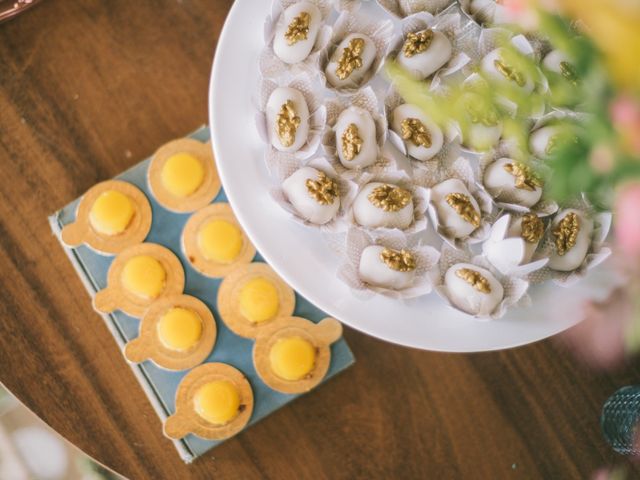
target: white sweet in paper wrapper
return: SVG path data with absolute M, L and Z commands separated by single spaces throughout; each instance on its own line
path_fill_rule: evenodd
M 465 116 L 463 122 L 457 121 L 451 121 L 447 129 L 451 138 L 458 139 L 464 152 L 474 154 L 483 154 L 497 146 L 502 136 L 503 130 L 503 124 L 498 111 L 490 102 L 474 89 L 476 82 L 485 82 L 478 74 L 474 73 L 465 80 L 464 84 L 467 89 L 457 101 L 455 108 L 460 114 Z
M 335 90 L 339 93 L 354 93 L 365 84 L 378 72 L 381 67 L 393 35 L 393 24 L 390 20 L 377 21 L 367 20 L 344 10 L 334 24 L 332 38 L 320 57 L 320 70 L 326 81 L 327 88 Z M 343 55 L 345 46 L 353 47 L 353 61 L 345 63 L 354 69 L 347 68 L 342 72 L 343 79 L 337 77 L 337 62 Z M 346 38 L 358 40 L 364 40 L 358 45 L 349 43 L 341 45 Z M 359 67 L 355 66 L 358 57 L 363 64 Z M 371 60 L 368 68 L 364 64 L 366 60 Z
M 548 257 L 543 258 L 539 255 L 536 255 L 536 251 L 543 237 L 545 228 L 543 220 L 535 214 L 513 215 L 507 214 L 503 215 L 493 224 L 489 236 L 483 245 L 483 255 L 501 274 L 522 277 L 542 268 L 548 263 Z
M 331 27 L 326 22 L 331 11 L 331 0 L 274 0 L 272 4 L 271 13 L 265 20 L 264 29 L 265 46 L 259 58 L 259 69 L 262 76 L 267 77 L 276 77 L 286 72 L 295 73 L 302 71 L 312 71 L 317 69 L 320 54 L 331 38 Z M 301 38 L 290 45 L 285 36 L 288 28 L 302 13 L 309 14 L 306 38 Z
M 612 217 L 610 212 L 595 212 L 589 203 L 583 198 L 561 210 L 557 213 L 548 229 L 540 249 L 541 254 L 550 258 L 549 262 L 546 267 L 529 275 L 529 280 L 533 283 L 538 283 L 551 279 L 557 284 L 563 286 L 570 286 L 586 275 L 588 271 L 606 260 L 611 254 L 610 248 L 606 245 L 605 241 L 611 226 Z M 557 240 L 566 250 L 563 255 L 559 255 Z M 565 218 L 564 233 L 558 224 Z M 575 219 L 565 219 L 570 214 L 575 214 Z M 575 239 L 570 239 L 570 235 L 575 235 Z M 573 231 L 576 226 L 577 236 Z
M 495 62 L 497 60 L 503 60 L 502 53 L 505 49 L 504 45 L 505 35 L 510 35 L 510 31 L 500 28 L 489 28 L 481 30 L 475 49 L 475 54 L 480 57 L 476 59 L 474 54 L 470 53 L 471 57 L 478 62 L 481 74 L 486 76 L 493 81 L 502 82 L 506 85 L 514 87 L 525 93 L 535 90 L 544 93 L 548 91 L 548 81 L 537 66 L 533 78 L 526 72 L 520 72 L 524 80 L 524 85 L 519 85 L 514 81 L 505 77 L 497 68 Z M 540 53 L 528 38 L 520 34 L 512 37 L 509 41 L 514 49 L 521 54 L 534 60 L 538 59 Z M 504 97 L 499 99 L 502 106 L 506 111 L 515 113 L 518 105 Z M 546 106 L 543 101 L 532 114 L 532 118 L 537 119 L 545 114 Z M 511 67 L 508 63 L 504 63 L 507 67 Z
M 388 56 L 389 60 L 394 61 L 410 75 L 416 79 L 421 80 L 432 77 L 430 89 L 436 89 L 440 84 L 442 79 L 459 71 L 469 63 L 470 59 L 465 52 L 467 44 L 471 39 L 470 32 L 457 10 L 450 14 L 448 10 L 434 17 L 426 12 L 415 13 L 401 20 L 401 33 L 395 36 L 390 47 Z M 414 51 L 409 55 L 403 50 L 410 36 L 415 40 L 420 39 L 421 35 L 427 37 L 428 47 L 422 51 Z M 418 47 L 424 42 L 419 41 L 414 45 Z
M 427 226 L 427 220 L 425 214 L 428 202 L 428 196 L 425 189 L 414 184 L 405 172 L 399 171 L 377 175 L 366 173 L 358 178 L 358 192 L 347 214 L 347 221 L 354 227 L 367 230 L 374 236 L 382 235 L 391 230 L 402 230 L 406 234 L 411 234 L 423 231 Z
M 566 141 L 570 141 L 570 137 L 573 131 L 578 131 L 580 122 L 587 118 L 587 114 L 574 112 L 565 110 L 555 110 L 540 118 L 534 123 L 529 138 L 529 149 L 532 154 L 538 158 L 543 159 L 548 159 L 551 155 L 559 139 L 564 137 Z
M 401 18 L 420 12 L 426 12 L 432 14 L 438 13 L 444 10 L 452 4 L 455 3 L 454 0 L 377 0 L 381 7 L 394 16 Z
M 431 246 L 424 245 L 417 241 L 409 241 L 406 235 L 398 231 L 389 232 L 375 239 L 362 230 L 353 228 L 347 232 L 343 255 L 346 261 L 339 267 L 337 275 L 344 282 L 360 297 L 369 297 L 375 294 L 381 294 L 392 298 L 403 299 L 414 298 L 431 293 L 433 279 L 438 273 L 434 271 L 441 253 Z M 412 268 L 406 268 L 407 271 L 400 271 L 384 261 L 383 257 L 385 253 L 395 255 L 408 254 L 415 263 Z M 384 251 L 388 248 L 394 252 Z
M 540 216 L 547 216 L 556 212 L 558 207 L 556 202 L 546 199 L 546 180 L 551 174 L 549 167 L 541 162 L 531 159 L 527 161 L 511 158 L 511 147 L 506 143 L 501 143 L 496 150 L 482 157 L 479 162 L 480 166 L 480 180 L 485 190 L 492 196 L 497 207 L 506 210 L 518 213 L 532 212 Z
M 403 99 L 392 86 L 385 95 L 385 115 L 389 124 L 388 138 L 391 144 L 412 161 L 413 168 L 420 168 L 425 161 L 443 162 L 447 158 L 454 156 L 457 158 L 459 150 L 457 141 L 453 141 L 447 137 L 446 132 L 432 121 L 425 112 L 415 105 L 405 103 Z M 402 121 L 407 118 L 416 118 L 420 120 L 431 136 L 431 146 L 427 148 L 413 143 L 411 139 L 403 140 L 402 135 Z
M 451 306 L 480 320 L 494 320 L 503 316 L 511 306 L 526 306 L 531 302 L 526 294 L 529 284 L 526 280 L 511 276 L 504 275 L 496 270 L 481 256 L 472 257 L 468 251 L 456 250 L 444 244 L 440 257 L 438 270 L 440 274 L 434 286 L 436 292 Z
M 416 183 L 427 188 L 429 201 L 427 212 L 431 221 L 440 237 L 447 243 L 455 248 L 461 249 L 484 240 L 489 233 L 493 208 L 493 203 L 490 196 L 476 183 L 473 169 L 468 161 L 463 158 L 459 158 L 449 165 L 429 165 L 422 170 L 416 171 L 415 178 Z M 468 201 L 468 208 L 464 208 Z
M 322 142 L 325 152 L 334 159 L 334 167 L 340 176 L 347 178 L 357 178 L 364 172 L 375 174 L 381 174 L 386 171 L 395 170 L 396 166 L 392 160 L 382 157 L 383 147 L 387 137 L 387 123 L 384 112 L 380 113 L 378 98 L 371 87 L 367 87 L 350 97 L 338 97 L 327 102 L 327 127 L 324 133 Z M 359 144 L 358 150 L 351 151 L 349 160 L 343 152 L 343 143 L 353 142 L 354 138 Z M 355 124 L 355 130 L 346 131 L 351 125 Z M 349 136 L 345 137 L 346 132 Z
M 256 127 L 261 138 L 270 148 L 291 153 L 297 158 L 302 159 L 308 158 L 315 153 L 320 142 L 326 121 L 326 109 L 322 102 L 322 96 L 321 87 L 313 82 L 308 74 L 304 73 L 291 78 L 276 80 L 262 79 L 259 85 L 258 113 L 256 115 Z M 298 126 L 295 130 L 293 145 L 289 147 L 283 146 L 276 128 L 278 115 L 285 106 L 287 100 L 293 100 L 295 108 L 293 113 L 298 119 Z M 302 129 L 305 124 L 307 132 L 306 139 L 303 144 L 298 137 L 304 133 Z M 301 113 L 305 111 L 305 106 L 308 111 L 308 118 L 304 119 Z M 299 106 L 303 99 L 304 106 Z M 281 105 L 276 105 L 282 101 Z
M 327 159 L 321 157 L 313 159 L 305 165 L 301 165 L 291 155 L 273 152 L 268 159 L 280 185 L 271 189 L 270 193 L 273 199 L 298 222 L 306 226 L 318 228 L 324 232 L 333 233 L 344 231 L 348 226 L 345 216 L 355 196 L 357 189 L 357 184 L 339 177 Z M 337 187 L 338 195 L 330 195 L 324 198 L 317 196 L 325 193 L 328 188 L 323 189 L 323 183 L 333 180 L 335 184 L 330 186 L 329 193 L 335 192 L 333 187 Z

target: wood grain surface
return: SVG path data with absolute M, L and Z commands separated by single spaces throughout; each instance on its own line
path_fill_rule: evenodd
M 602 402 L 618 387 L 638 381 L 638 364 L 630 365 L 615 374 L 597 374 L 585 369 L 551 340 L 501 353 L 453 355 L 422 352 L 389 345 L 347 328 L 345 334 L 357 358 L 356 366 L 190 465 L 183 464 L 169 441 L 163 437 L 160 423 L 101 319 L 92 311 L 89 298 L 47 224 L 46 217 L 97 182 L 110 178 L 153 152 L 158 146 L 207 122 L 207 88 L 214 47 L 232 0 L 46 0 L 26 14 L 0 27 L 0 380 L 43 420 L 91 456 L 130 479 L 377 478 L 542 478 L 549 479 L 586 478 L 599 466 L 622 461 L 604 442 L 598 422 Z

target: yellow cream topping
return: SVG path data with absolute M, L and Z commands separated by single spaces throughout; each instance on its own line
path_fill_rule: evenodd
M 195 345 L 201 337 L 202 333 L 202 322 L 200 316 L 192 310 L 180 307 L 175 307 L 168 310 L 160 319 L 157 325 L 159 339 L 166 348 L 176 351 L 184 351 L 189 349 Z
M 314 367 L 316 355 L 316 350 L 310 342 L 300 337 L 291 337 L 278 339 L 271 349 L 269 357 L 271 368 L 276 375 L 285 380 L 294 381 L 302 379 L 310 373 Z
M 269 280 L 261 277 L 250 279 L 241 289 L 239 297 L 240 311 L 243 316 L 253 323 L 259 323 L 270 320 L 277 314 L 279 307 L 279 300 L 278 291 L 275 285 Z
M 133 202 L 127 195 L 115 190 L 108 190 L 99 195 L 91 207 L 89 215 L 89 221 L 93 229 L 99 233 L 111 236 L 119 234 L 125 231 L 129 225 L 135 213 L 135 207 Z
M 173 195 L 177 197 L 186 197 L 194 193 L 201 185 L 204 179 L 205 172 L 202 164 L 197 158 L 190 154 L 184 153 L 177 153 L 168 158 L 164 164 L 161 173 L 161 181 L 165 188 Z
M 194 397 L 194 408 L 197 414 L 210 423 L 217 425 L 224 425 L 234 419 L 239 414 L 240 398 L 238 390 L 233 383 L 226 380 L 218 380 L 207 383 L 198 389 Z
M 147 299 L 152 299 L 158 297 L 164 288 L 166 281 L 166 272 L 163 266 L 156 258 L 146 255 L 139 255 L 128 260 L 124 266 L 121 275 L 121 281 L 124 288 L 137 296 Z
M 233 223 L 223 220 L 212 220 L 201 227 L 197 238 L 198 246 L 204 257 L 208 260 L 226 264 L 233 262 L 239 254 L 243 245 L 243 238 L 241 230 Z

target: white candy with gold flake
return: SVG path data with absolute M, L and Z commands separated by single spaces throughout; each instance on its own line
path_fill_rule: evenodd
M 326 67 L 325 72 L 329 84 L 336 88 L 350 87 L 357 86 L 374 62 L 376 55 L 376 47 L 373 41 L 366 35 L 357 33 L 353 33 L 348 35 L 342 40 L 333 53 Z
M 302 1 L 290 6 L 284 11 L 278 23 L 275 33 L 273 48 L 276 55 L 285 63 L 292 64 L 305 60 L 312 50 L 322 23 L 322 16 L 320 11 L 313 3 Z
M 491 80 L 503 83 L 512 87 L 516 87 L 525 93 L 531 93 L 535 86 L 533 81 L 527 73 L 521 71 L 515 66 L 510 64 L 505 55 L 506 50 L 499 48 L 488 53 L 481 61 L 481 69 L 486 76 Z
M 548 159 L 553 153 L 553 149 L 557 147 L 558 140 L 563 134 L 563 128 L 558 125 L 550 125 L 548 126 L 544 126 L 531 133 L 529 140 L 529 148 L 532 154 L 541 159 Z
M 531 167 L 521 162 L 518 162 L 508 158 L 501 158 L 490 164 L 486 169 L 484 173 L 484 185 L 486 189 L 496 200 L 508 203 L 513 203 L 527 207 L 531 207 L 540 201 L 542 194 L 542 180 L 532 171 Z
M 363 250 L 361 254 L 359 266 L 359 275 L 361 280 L 369 285 L 396 290 L 405 289 L 412 285 L 415 279 L 416 272 L 415 267 L 415 260 L 410 252 L 402 251 L 397 251 L 378 245 L 370 245 Z
M 476 200 L 471 194 L 465 184 L 460 179 L 449 179 L 437 185 L 431 189 L 431 201 L 436 209 L 439 221 L 441 226 L 449 230 L 454 238 L 464 238 L 468 236 L 480 226 L 481 216 L 481 210 Z
M 397 62 L 413 76 L 419 79 L 425 79 L 433 74 L 447 63 L 451 58 L 453 49 L 450 41 L 445 34 L 436 30 L 427 29 L 417 32 L 409 33 L 397 57 Z
M 328 223 L 335 218 L 340 206 L 340 198 L 337 182 L 323 172 L 313 167 L 302 167 L 286 179 L 282 184 L 282 188 L 289 201 L 301 217 L 312 223 L 320 225 Z
M 420 108 L 415 105 L 409 104 L 402 104 L 394 109 L 391 116 L 391 129 L 402 138 L 406 146 L 408 155 L 420 161 L 426 161 L 431 159 L 441 151 L 444 141 L 444 137 L 442 131 Z
M 445 274 L 444 283 L 448 291 L 448 297 L 453 305 L 463 311 L 472 315 L 484 317 L 489 316 L 504 298 L 504 290 L 502 285 L 491 272 L 481 267 L 466 263 L 459 263 L 450 267 Z
M 271 93 L 266 106 L 266 117 L 269 140 L 275 149 L 285 152 L 294 152 L 300 149 L 306 142 L 309 135 L 309 109 L 305 99 L 301 92 L 291 87 L 278 87 Z
M 371 228 L 393 228 L 404 229 L 410 226 L 414 217 L 414 205 L 411 192 L 403 188 L 393 184 L 378 182 L 371 182 L 363 187 L 354 200 L 353 211 L 355 221 L 361 226 Z
M 560 271 L 571 271 L 577 269 L 583 262 L 591 245 L 591 240 L 593 232 L 594 226 L 593 220 L 587 217 L 583 212 L 573 209 L 567 209 L 560 212 L 554 219 L 551 225 L 550 233 L 553 244 L 553 250 L 548 265 L 552 269 Z
M 335 126 L 336 146 L 339 159 L 343 166 L 347 168 L 362 168 L 370 166 L 376 162 L 378 155 L 378 146 L 376 136 L 376 127 L 373 119 L 370 113 L 366 110 L 359 107 L 351 106 L 340 113 Z

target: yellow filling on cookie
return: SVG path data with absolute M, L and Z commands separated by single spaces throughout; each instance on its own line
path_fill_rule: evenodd
M 210 423 L 217 425 L 224 425 L 234 419 L 239 414 L 240 400 L 240 396 L 238 390 L 234 384 L 226 380 L 218 380 L 207 383 L 198 389 L 194 397 L 194 408 L 197 414 Z
M 89 214 L 89 221 L 93 229 L 99 233 L 111 236 L 119 234 L 125 231 L 129 225 L 135 213 L 135 207 L 133 202 L 127 195 L 115 190 L 108 190 L 99 195 L 91 207 Z
M 316 349 L 310 342 L 300 337 L 279 338 L 272 347 L 269 356 L 271 368 L 276 375 L 285 380 L 295 381 L 303 378 L 311 372 L 314 366 L 316 357 Z
M 199 340 L 202 334 L 202 322 L 200 316 L 192 310 L 180 307 L 175 307 L 168 310 L 160 319 L 157 325 L 159 339 L 166 348 L 176 351 L 184 351 L 193 347 Z
M 146 255 L 139 255 L 128 260 L 124 266 L 121 275 L 121 281 L 124 288 L 130 292 L 140 297 L 147 299 L 152 299 L 158 297 L 164 288 L 166 281 L 166 272 L 163 266 L 156 258 Z
M 259 323 L 267 321 L 275 317 L 279 309 L 279 297 L 277 287 L 269 280 L 262 277 L 258 277 L 250 280 L 241 288 L 239 298 L 240 312 L 245 318 L 254 323 Z
M 205 173 L 202 163 L 197 158 L 190 154 L 186 153 L 177 153 L 168 158 L 164 164 L 161 173 L 161 179 L 162 183 L 169 193 L 177 197 L 186 197 L 192 194 L 201 186 L 204 179 Z
M 237 226 L 230 222 L 223 220 L 212 220 L 201 227 L 198 233 L 197 242 L 202 254 L 207 260 L 214 261 L 219 263 L 228 264 L 234 261 L 240 253 L 243 245 L 243 237 L 242 232 Z

